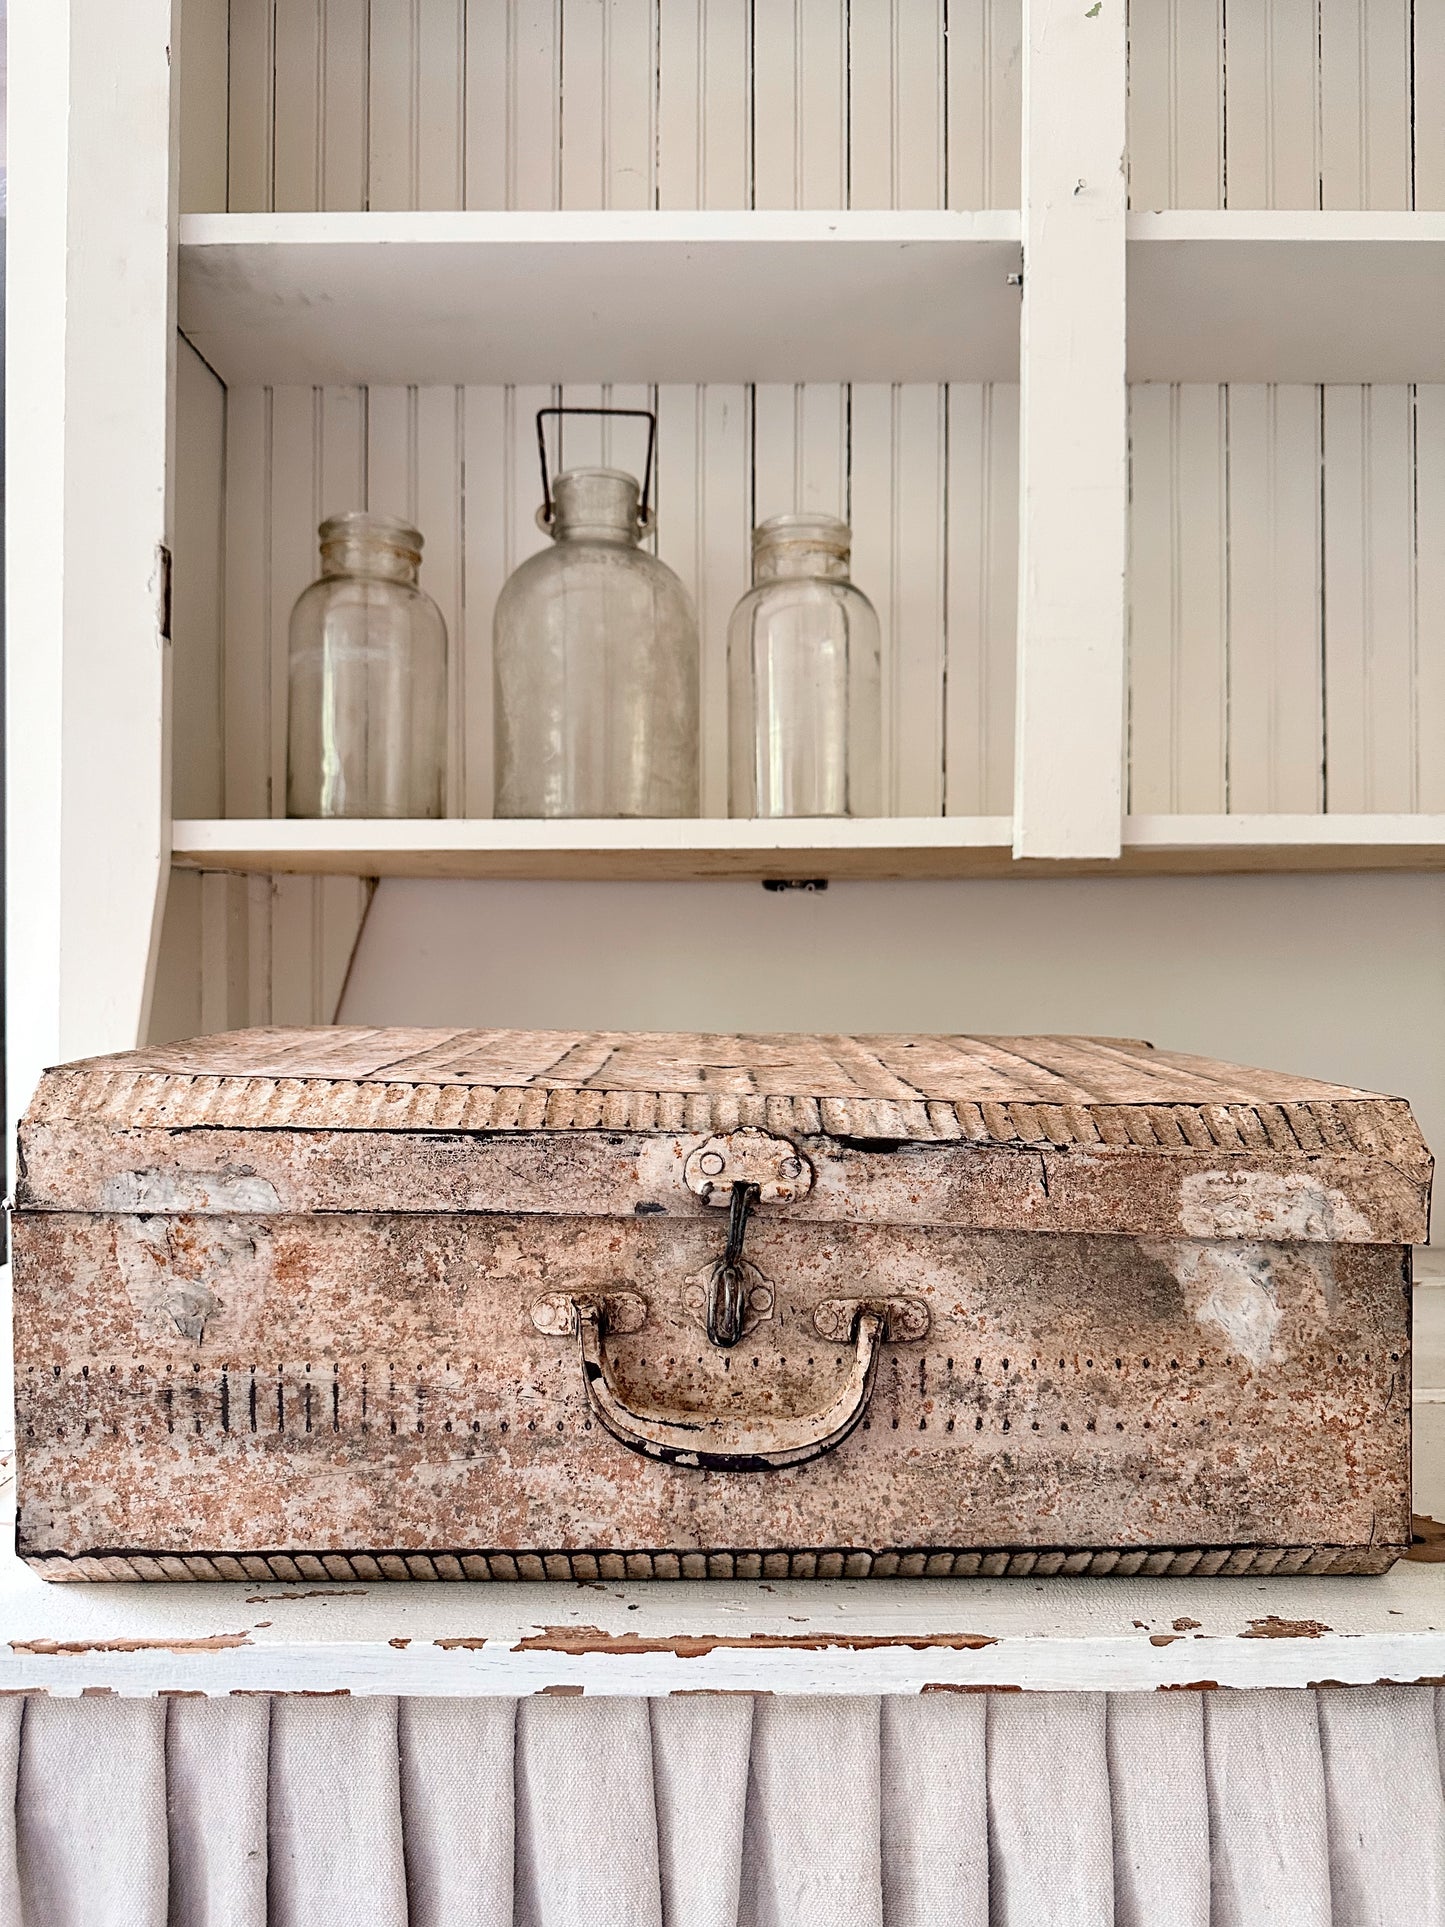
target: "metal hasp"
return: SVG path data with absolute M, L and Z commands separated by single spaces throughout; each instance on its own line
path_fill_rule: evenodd
M 792 1203 L 806 1195 L 813 1185 L 813 1167 L 792 1142 L 752 1127 L 709 1139 L 688 1157 L 683 1173 L 690 1188 L 708 1204 L 728 1207 L 729 1217 L 725 1254 L 711 1270 L 706 1301 L 706 1328 L 710 1343 L 726 1349 L 735 1346 L 743 1335 L 747 1303 L 747 1283 L 743 1265 L 743 1244 L 751 1211 L 760 1203 Z
M 750 1127 L 711 1137 L 688 1156 L 683 1170 L 687 1186 L 706 1203 L 716 1206 L 731 1206 L 731 1188 L 740 1183 L 756 1187 L 756 1202 L 764 1204 L 792 1204 L 807 1196 L 813 1187 L 814 1173 L 810 1162 L 791 1140 Z

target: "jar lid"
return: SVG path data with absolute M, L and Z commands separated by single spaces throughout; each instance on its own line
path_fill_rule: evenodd
M 372 542 L 409 554 L 419 560 L 425 541 L 417 529 L 400 518 L 358 510 L 353 510 L 330 516 L 319 524 L 318 535 L 322 547 L 341 542 Z

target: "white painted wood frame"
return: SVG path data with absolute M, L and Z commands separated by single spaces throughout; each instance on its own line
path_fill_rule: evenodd
M 1025 259 L 1020 346 L 1020 497 L 1014 849 L 1017 856 L 1051 859 L 1116 857 L 1121 847 L 1126 640 L 1127 406 L 1125 383 L 1125 257 L 1127 62 L 1127 0 L 1024 0 L 1022 231 Z
M 8 228 L 9 325 L 6 589 L 8 752 L 8 1081 L 12 1122 L 46 1063 L 122 1046 L 144 1033 L 170 855 L 167 602 L 171 410 L 174 359 L 175 93 L 171 60 L 172 0 L 21 0 L 9 18 L 11 185 Z

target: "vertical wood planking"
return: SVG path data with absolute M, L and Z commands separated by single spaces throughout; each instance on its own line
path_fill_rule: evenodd
M 1225 515 L 1226 467 L 1224 392 L 1215 385 L 1145 384 L 1131 390 L 1130 711 L 1130 808 L 1135 811 L 1209 813 L 1227 808 L 1226 601 L 1228 558 Z
M 1445 9 L 1437 5 L 1422 5 L 1417 3 L 1413 10 L 1412 64 L 1414 101 L 1417 105 L 1412 127 L 1412 206 L 1423 211 L 1445 209 L 1445 113 L 1433 111 L 1418 112 L 1418 103 L 1438 103 L 1445 99 Z
M 944 36 L 941 0 L 877 0 L 876 4 L 848 8 L 849 100 L 849 205 L 855 208 L 941 207 L 944 200 L 945 88 Z
M 324 0 L 279 0 L 275 10 L 273 96 L 273 205 L 277 211 L 309 211 L 321 205 L 323 77 L 322 73 Z
M 230 388 L 226 402 L 224 718 L 224 808 L 226 815 L 255 818 L 271 815 L 272 760 L 270 622 L 271 600 L 271 496 L 274 464 L 271 443 L 273 412 L 272 390 L 259 388 Z
M 890 529 L 890 621 L 894 727 L 893 808 L 899 815 L 936 815 L 942 812 L 944 791 L 945 581 L 944 479 L 946 452 L 945 417 L 946 389 L 913 383 L 894 388 Z
M 1417 808 L 1415 710 L 1415 618 L 1412 396 L 1406 387 L 1326 386 L 1323 415 L 1325 576 L 1326 808 L 1347 811 L 1409 811 Z
M 1129 396 L 1129 568 L 1128 809 L 1135 812 L 1176 810 L 1178 760 L 1172 687 L 1176 641 L 1176 562 L 1174 546 L 1177 507 L 1172 486 L 1175 388 L 1168 383 L 1134 384 Z M 1131 81 L 1134 73 L 1135 44 L 1131 36 Z M 1131 115 L 1131 139 L 1137 121 Z
M 1410 21 L 1414 0 L 1319 0 L 1321 206 L 1340 209 L 1405 208 L 1411 204 L 1411 123 L 1412 119 Z
M 457 654 L 464 701 L 460 722 L 463 737 L 462 762 L 465 784 L 461 810 L 468 816 L 490 817 L 493 807 L 492 678 L 492 614 L 508 570 L 509 464 L 508 422 L 509 396 L 505 389 L 474 387 L 464 390 L 462 468 L 460 479 L 462 550 L 462 631 Z
M 368 169 L 368 206 L 379 211 L 420 207 L 418 170 L 419 13 L 422 0 L 370 0 L 367 78 Z
M 948 391 L 948 465 L 946 487 L 946 681 L 944 766 L 946 814 L 1008 814 L 1012 807 L 1012 762 L 1017 593 L 1017 387 L 953 384 Z
M 941 55 L 945 42 L 945 0 L 893 0 L 891 11 L 893 41 L 891 123 L 893 153 L 891 198 L 888 204 L 903 208 L 942 208 L 946 200 L 946 64 Z
M 563 207 L 582 209 L 644 209 L 655 205 L 657 43 L 652 0 L 567 0 L 563 17 L 561 93 L 561 190 Z
M 424 543 L 420 582 L 441 610 L 446 625 L 448 646 L 447 812 L 454 815 L 464 814 L 467 793 L 468 707 L 465 589 L 463 467 L 465 444 L 464 391 L 451 386 L 427 386 L 414 391 L 415 476 L 413 514 Z
M 275 67 L 274 0 L 231 0 L 229 26 L 228 95 L 228 167 L 227 206 L 230 211 L 269 211 L 272 207 L 275 116 L 274 83 Z
M 250 997 L 250 949 L 249 878 L 207 872 L 200 876 L 200 1031 L 210 1033 L 244 1027 L 252 1021 Z
M 1155 4 L 1131 9 L 1129 24 L 1129 156 L 1130 206 L 1137 208 L 1216 208 L 1223 205 L 1224 126 L 1223 101 L 1224 0 L 1156 0 Z
M 179 121 L 180 212 L 223 212 L 227 207 L 229 50 L 228 45 L 228 0 L 187 0 L 182 10 L 178 67 L 181 87 Z
M 462 26 L 465 48 L 463 83 L 464 115 L 462 164 L 463 206 L 469 209 L 503 209 L 513 205 L 510 198 L 511 94 L 509 47 L 512 21 L 510 6 L 503 0 L 463 0 Z
M 856 384 L 852 390 L 852 451 L 851 496 L 854 578 L 877 607 L 882 632 L 885 811 L 892 814 L 925 815 L 941 811 L 943 780 L 943 460 L 943 390 L 923 385 Z
M 182 816 L 220 816 L 223 804 L 223 648 L 225 389 L 199 356 L 182 339 L 177 347 L 174 476 L 175 498 L 175 558 L 172 600 L 172 701 L 173 813 Z
M 949 0 L 946 52 L 947 143 L 948 173 L 946 206 L 957 209 L 1018 207 L 1020 196 L 1021 94 L 1021 0 Z
M 746 207 L 751 204 L 753 174 L 751 93 L 752 52 L 750 0 L 659 0 L 658 151 L 658 205 L 664 208 Z
M 1445 385 L 1423 384 L 1415 388 L 1415 505 L 1412 519 L 1415 551 L 1416 688 L 1415 697 L 1417 787 L 1416 808 L 1432 812 L 1445 810 L 1445 546 L 1439 535 L 1445 528 Z
M 848 205 L 853 208 L 880 209 L 893 206 L 896 178 L 893 114 L 895 93 L 893 14 L 899 0 L 880 0 L 876 3 L 848 8 Z
M 1312 208 L 1320 206 L 1320 153 L 1317 0 L 1254 0 L 1228 10 L 1226 93 L 1227 205 L 1234 208 Z
M 744 0 L 230 0 L 230 205 L 234 207 L 471 207 L 840 206 L 863 206 L 1017 205 L 1022 0 L 770 0 L 766 8 Z M 219 31 L 206 41 L 208 57 L 225 51 Z
M 508 0 L 506 66 L 508 89 L 506 124 L 508 173 L 506 206 L 516 209 L 547 210 L 561 206 L 561 0 Z
M 1020 453 L 1020 573 L 1014 837 L 1016 855 L 1048 858 L 1113 856 L 1121 846 L 1127 517 L 1124 270 L 1126 49 L 1125 0 L 1106 0 L 1084 11 L 1067 0 L 1028 0 L 1025 9 L 1023 238 L 1027 262 L 1021 334 Z
M 369 25 L 367 0 L 322 0 L 322 118 L 320 140 L 320 207 L 327 211 L 362 211 L 368 206 L 368 83 Z
M 146 1037 L 137 1041 L 161 1042 L 197 1035 L 203 1030 L 203 1008 L 205 1003 L 203 925 L 203 877 L 194 871 L 177 870 L 171 873 L 157 952 L 154 990 Z
M 797 23 L 797 149 L 795 205 L 801 208 L 837 208 L 847 204 L 849 133 L 847 114 L 847 29 L 845 9 L 839 0 L 795 0 Z M 754 115 L 761 131 L 761 113 Z
M 321 416 L 320 391 L 307 387 L 275 387 L 271 392 L 271 464 L 269 497 L 267 634 L 269 659 L 268 815 L 283 816 L 286 809 L 287 641 L 289 615 L 296 598 L 316 573 L 318 521 L 324 512 L 319 501 Z
M 1314 812 L 1323 807 L 1323 710 L 1320 551 L 1320 391 L 1312 386 L 1233 384 L 1228 391 L 1228 502 L 1229 602 L 1228 610 L 1229 808 L 1237 812 Z
M 697 531 L 693 544 L 697 574 L 694 592 L 699 616 L 702 665 L 702 746 L 701 801 L 704 814 L 728 813 L 726 629 L 732 608 L 750 580 L 750 537 L 753 483 L 749 395 L 741 386 L 714 384 L 694 391 L 692 427 Z M 664 460 L 671 475 L 684 454 L 686 428 L 676 444 L 665 444 Z M 673 435 L 672 394 L 662 416 L 664 434 Z

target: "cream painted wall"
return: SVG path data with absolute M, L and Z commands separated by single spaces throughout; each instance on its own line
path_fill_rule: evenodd
M 546 1027 L 1097 1032 L 1150 1037 L 1156 1043 L 1407 1095 L 1433 1145 L 1445 1146 L 1445 877 L 1380 875 L 833 884 L 825 894 L 771 894 L 755 883 L 615 884 L 382 882 L 375 898 L 340 1013 L 347 1022 Z

